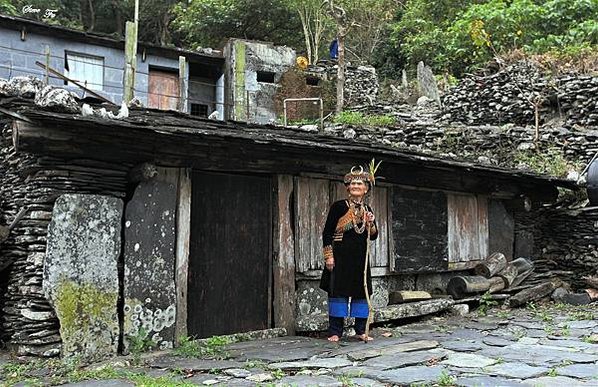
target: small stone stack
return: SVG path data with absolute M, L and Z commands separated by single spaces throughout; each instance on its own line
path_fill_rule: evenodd
M 507 124 L 535 125 L 536 107 L 540 124 L 556 118 L 562 119 L 568 127 L 576 125 L 583 126 L 598 124 L 598 77 L 589 75 L 567 74 L 555 77 L 543 73 L 537 65 L 530 61 L 520 61 L 501 68 L 496 72 L 488 74 L 475 74 L 461 80 L 459 85 L 449 90 L 443 99 L 444 114 L 442 118 L 449 121 L 471 124 Z
M 598 126 L 598 77 L 586 75 L 566 75 L 558 79 L 559 87 L 558 99 L 562 110 L 567 112 L 567 121 L 568 125 L 592 126 Z
M 377 99 L 379 90 L 379 83 L 375 68 L 370 66 L 361 66 L 355 67 L 347 65 L 345 73 L 345 83 L 344 90 L 345 106 L 348 107 L 366 104 L 370 105 L 375 103 Z M 338 68 L 336 62 L 321 61 L 315 65 L 311 65 L 306 71 L 306 73 L 321 79 L 327 80 L 332 79 L 336 79 Z

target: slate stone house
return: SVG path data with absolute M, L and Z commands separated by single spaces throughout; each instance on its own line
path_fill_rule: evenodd
M 501 251 L 511 260 L 515 255 L 514 214 L 524 210 L 524 201 L 536 205 L 556 199 L 557 187 L 574 188 L 571 182 L 521 172 L 438 158 L 405 150 L 296 129 L 200 119 L 181 113 L 132 108 L 130 118 L 115 120 L 42 110 L 23 99 L 3 100 L 2 133 L 0 140 L 0 224 L 8 224 L 24 207 L 28 211 L 0 248 L 3 263 L 2 320 L 5 340 L 21 352 L 47 356 L 80 354 L 91 360 L 114 354 L 126 347 L 130 336 L 147 335 L 165 349 L 183 335 L 199 337 L 284 326 L 290 333 L 325 328 L 325 295 L 316 287 L 323 265 L 321 254 L 321 232 L 329 204 L 346 194 L 340 179 L 351 165 L 367 163 L 373 157 L 384 162 L 379 173 L 385 179 L 374 189 L 371 204 L 376 213 L 381 233 L 373 248 L 374 303 L 377 310 L 387 307 L 389 291 L 404 289 L 442 290 L 443 273 L 469 269 L 492 251 Z

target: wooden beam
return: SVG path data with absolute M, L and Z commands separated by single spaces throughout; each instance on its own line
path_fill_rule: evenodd
M 187 97 L 186 99 L 188 87 L 187 81 L 186 60 L 185 56 L 179 56 L 179 94 L 178 107 L 178 111 L 183 112 L 187 112 Z
M 127 21 L 125 28 L 125 62 L 124 89 L 123 102 L 128 103 L 134 96 L 136 67 L 138 24 L 134 22 Z
M 38 61 L 34 62 L 40 67 L 64 80 L 74 84 L 88 93 L 112 105 L 116 105 L 115 103 L 101 95 L 88 88 L 79 82 L 70 78 L 66 76 L 54 69 L 50 67 L 46 67 L 46 65 Z
M 293 194 L 293 177 L 289 175 L 278 175 L 275 181 L 276 196 L 274 216 L 273 273 L 273 286 L 274 290 L 273 307 L 275 328 L 286 328 L 289 335 L 294 335 L 295 331 L 295 260 L 294 235 L 292 226 Z
M 175 341 L 178 345 L 180 338 L 187 335 L 187 291 L 188 277 L 189 255 L 189 248 L 191 228 L 191 170 L 181 168 L 179 173 L 178 186 L 178 196 L 176 224 L 176 232 L 177 236 L 176 243 L 176 277 L 175 281 L 176 293 L 176 312 L 175 335 Z

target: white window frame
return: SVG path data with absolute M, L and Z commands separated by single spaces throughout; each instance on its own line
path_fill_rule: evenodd
M 79 83 L 92 90 L 102 91 L 104 83 L 104 57 L 96 56 L 70 51 L 65 51 L 65 64 L 64 75 L 69 78 Z M 75 86 L 73 82 L 68 82 L 67 86 Z

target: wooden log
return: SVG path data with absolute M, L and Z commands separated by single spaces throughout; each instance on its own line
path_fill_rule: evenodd
M 504 289 L 505 288 L 505 284 L 502 278 L 500 277 L 493 277 L 489 279 L 490 286 L 487 292 L 494 293 Z
M 504 282 L 505 288 L 509 288 L 512 284 L 516 277 L 517 277 L 518 273 L 516 266 L 512 264 L 508 264 L 502 271 L 497 274 L 498 277 L 502 278 L 503 282 Z
M 492 283 L 487 279 L 481 276 L 457 276 L 450 279 L 448 283 L 447 288 L 448 293 L 452 295 L 456 299 L 462 298 L 469 294 L 474 293 L 479 293 L 487 291 L 491 287 Z
M 476 274 L 482 276 L 486 278 L 490 278 L 504 269 L 507 265 L 507 260 L 504 254 L 497 252 L 492 254 L 481 263 L 477 265 L 474 270 Z
M 527 278 L 533 273 L 533 269 L 531 269 L 517 275 L 510 286 L 515 287 L 519 285 Z
M 421 301 L 433 298 L 428 292 L 422 291 L 407 291 L 401 290 L 403 291 L 394 291 L 389 293 L 389 305 L 395 304 L 399 304 L 409 302 Z
M 532 261 L 528 259 L 523 257 L 519 257 L 511 262 L 511 264 L 515 266 L 517 269 L 518 274 L 520 274 L 534 269 L 534 265 Z
M 561 280 L 555 279 L 524 290 L 510 297 L 508 302 L 511 307 L 517 307 L 533 301 L 535 301 L 545 297 L 549 295 L 558 287 L 563 284 Z

